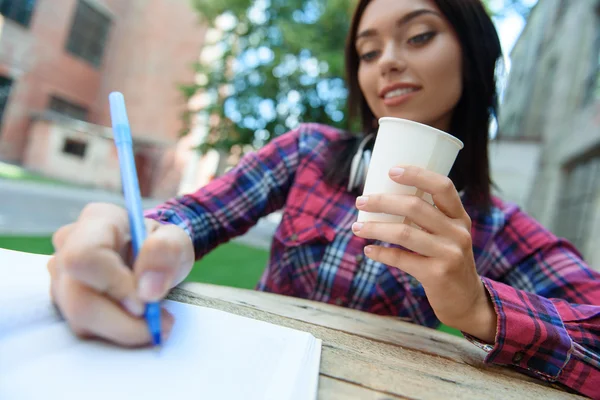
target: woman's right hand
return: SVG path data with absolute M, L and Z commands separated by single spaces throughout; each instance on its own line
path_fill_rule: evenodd
M 174 225 L 164 225 L 154 220 L 146 219 L 147 237 L 135 262 L 131 263 L 131 244 L 127 211 L 115 205 L 99 203 L 86 206 L 75 223 L 62 227 L 53 235 L 54 255 L 47 264 L 51 278 L 51 297 L 74 332 L 81 337 L 98 337 L 125 346 L 140 346 L 149 344 L 151 340 L 143 314 L 146 302 L 156 301 L 165 297 L 170 289 L 182 281 L 191 270 L 194 260 L 194 250 L 191 240 L 184 230 Z M 162 320 L 163 339 L 167 337 L 174 323 L 174 317 L 163 309 Z

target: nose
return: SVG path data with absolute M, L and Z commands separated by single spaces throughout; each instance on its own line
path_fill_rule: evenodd
M 401 53 L 397 47 L 394 42 L 390 41 L 385 46 L 381 55 L 379 59 L 379 66 L 381 74 L 384 78 L 390 74 L 403 72 L 406 67 L 406 64 L 402 57 Z

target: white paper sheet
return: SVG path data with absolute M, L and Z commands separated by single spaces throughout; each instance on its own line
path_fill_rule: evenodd
M 169 301 L 164 304 L 175 316 L 176 321 L 170 338 L 159 353 L 151 349 L 125 349 L 97 341 L 84 341 L 75 337 L 50 304 L 48 292 L 48 275 L 44 266 L 47 258 L 0 250 L 0 388 L 0 400 L 47 398 L 76 399 L 142 399 L 146 400 L 172 398 L 227 399 L 316 399 L 321 342 L 307 333 L 262 322 L 212 309 Z

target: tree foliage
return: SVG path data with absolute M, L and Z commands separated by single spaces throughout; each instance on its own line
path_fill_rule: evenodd
M 227 151 L 234 145 L 251 145 L 256 148 L 305 121 L 324 123 L 339 127 L 347 127 L 345 104 L 347 93 L 344 80 L 344 44 L 356 0 L 191 0 L 203 22 L 221 34 L 209 36 L 206 44 L 213 57 L 194 65 L 198 77 L 194 84 L 180 87 L 187 98 L 203 92 L 209 100 L 203 110 L 212 116 L 209 136 L 200 149 L 216 148 Z M 189 121 L 191 112 L 183 116 Z

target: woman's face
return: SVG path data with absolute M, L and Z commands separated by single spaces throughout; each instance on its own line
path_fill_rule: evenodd
M 360 21 L 356 41 L 356 48 L 359 57 L 358 80 L 362 92 L 375 117 L 397 117 L 415 121 L 448 131 L 453 111 L 460 98 L 462 91 L 462 56 L 460 44 L 451 26 L 431 0 L 373 0 L 367 7 Z

